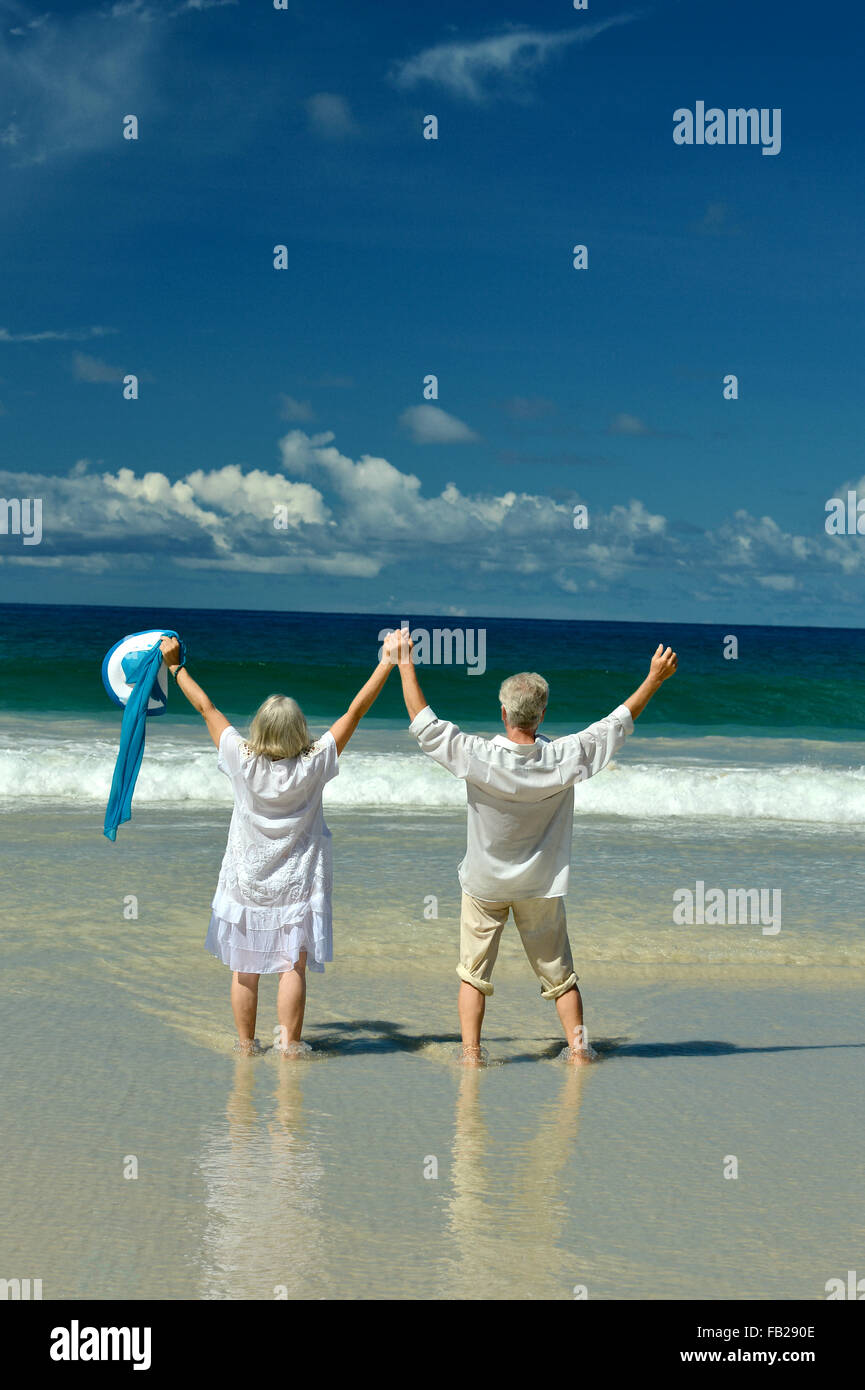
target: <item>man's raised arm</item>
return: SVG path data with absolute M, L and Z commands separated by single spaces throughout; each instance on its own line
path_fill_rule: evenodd
M 557 741 L 567 746 L 568 754 L 562 764 L 563 779 L 569 784 L 595 775 L 605 768 L 633 730 L 633 723 L 663 682 L 676 671 L 677 663 L 676 654 L 660 645 L 651 661 L 649 674 L 635 692 L 608 716 L 578 733 Z
M 410 722 L 428 705 L 420 687 L 415 666 L 412 660 L 412 642 L 407 629 L 401 629 L 402 639 L 399 646 L 398 663 L 404 698 Z
M 628 708 L 633 719 L 637 718 L 666 679 L 673 675 L 677 668 L 677 657 L 670 647 L 664 648 L 660 643 L 651 661 L 649 674 L 638 688 L 624 703 Z
M 398 664 L 411 731 L 415 736 L 422 751 L 458 778 L 465 778 L 469 769 L 471 748 L 478 740 L 476 736 L 463 733 L 456 725 L 439 719 L 429 707 L 420 687 L 415 666 L 412 660 L 412 644 L 408 631 L 404 629 L 399 651 Z

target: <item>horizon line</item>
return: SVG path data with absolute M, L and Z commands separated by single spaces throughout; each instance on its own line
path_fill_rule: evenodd
M 735 620 L 697 621 L 663 619 L 633 619 L 551 618 L 504 614 L 497 615 L 439 614 L 428 612 L 421 617 L 440 617 L 458 622 L 471 618 L 472 622 L 484 621 L 550 623 L 578 623 L 598 625 L 646 626 L 660 624 L 675 627 L 719 628 L 726 626 L 773 630 L 801 630 L 851 632 L 865 632 L 865 628 L 852 625 L 841 626 L 813 623 L 775 623 L 743 622 Z M 282 616 L 382 617 L 387 615 L 388 609 L 348 610 L 231 608 L 224 606 L 181 605 L 163 605 L 168 612 L 187 612 L 220 613 L 237 615 Z M 133 612 L 151 612 L 162 605 L 103 604 L 97 603 L 24 601 L 0 601 L 0 610 L 15 608 L 89 608 Z

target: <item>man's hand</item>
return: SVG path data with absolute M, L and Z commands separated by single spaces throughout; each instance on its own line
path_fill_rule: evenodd
M 664 648 L 660 643 L 651 661 L 650 670 L 650 677 L 658 686 L 677 671 L 677 657 L 670 647 Z
M 398 640 L 398 660 L 401 665 L 412 665 L 412 652 L 414 644 L 410 636 L 408 628 L 403 628 L 394 634 Z
M 177 638 L 163 638 L 160 644 L 160 647 L 164 661 L 169 668 L 180 664 L 182 660 L 182 653 L 180 643 Z
M 637 718 L 660 687 L 677 669 L 677 655 L 668 647 L 664 649 L 663 644 L 659 644 L 651 661 L 649 674 L 638 689 L 624 703 L 628 708 L 633 719 Z

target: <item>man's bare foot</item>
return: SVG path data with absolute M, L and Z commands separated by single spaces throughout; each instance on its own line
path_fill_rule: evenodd
M 486 1050 L 479 1045 L 463 1044 L 461 1049 L 457 1054 L 457 1061 L 462 1065 L 472 1067 L 481 1067 L 486 1064 L 488 1057 Z
M 598 1060 L 598 1053 L 588 1044 L 577 1047 L 565 1047 L 560 1055 L 560 1059 L 573 1066 L 583 1066 L 588 1065 Z
M 243 1056 L 257 1056 L 263 1054 L 263 1049 L 258 1039 L 254 1039 L 235 1040 L 234 1049 L 235 1054 Z
M 297 1059 L 312 1051 L 311 1045 L 301 1040 L 295 1040 L 284 1043 L 275 1043 L 274 1050 L 276 1054 L 285 1059 L 290 1060 Z

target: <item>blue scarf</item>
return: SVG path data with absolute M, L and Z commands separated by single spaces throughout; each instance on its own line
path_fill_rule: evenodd
M 120 742 L 104 824 L 104 835 L 112 841 L 116 839 L 117 827 L 131 819 L 131 803 L 144 752 L 146 719 L 149 702 L 157 684 L 157 676 L 163 660 L 159 641 L 150 650 L 133 652 L 122 660 L 123 675 L 133 689 L 124 709 L 121 727 Z M 185 645 L 181 640 L 181 661 L 185 662 L 186 652 Z M 179 637 L 176 632 L 165 630 L 163 637 Z

